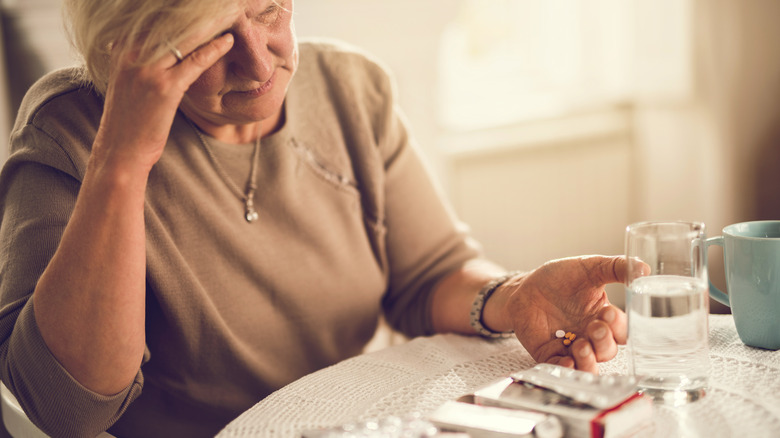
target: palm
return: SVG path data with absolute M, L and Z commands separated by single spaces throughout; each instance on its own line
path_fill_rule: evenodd
M 549 262 L 522 279 L 522 292 L 515 294 L 509 304 L 513 313 L 518 316 L 514 328 L 518 338 L 536 361 L 543 362 L 557 362 L 562 358 L 570 355 L 568 347 L 553 334 L 558 330 L 575 333 L 581 339 L 585 334 L 587 325 L 598 317 L 598 313 L 609 303 L 604 287 L 606 283 L 604 270 L 614 269 L 614 263 L 609 266 L 599 266 L 595 270 L 593 260 L 586 258 L 572 258 Z M 613 272 L 606 272 L 607 276 L 618 276 Z

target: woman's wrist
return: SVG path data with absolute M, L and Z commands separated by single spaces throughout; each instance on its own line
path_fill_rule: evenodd
M 511 320 L 506 316 L 505 304 L 512 287 L 520 273 L 515 271 L 496 278 L 484 285 L 477 294 L 472 305 L 470 315 L 470 325 L 479 335 L 492 338 L 509 337 L 513 335 Z

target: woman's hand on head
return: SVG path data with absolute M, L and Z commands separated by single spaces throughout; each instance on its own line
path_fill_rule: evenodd
M 623 282 L 625 275 L 625 259 L 621 257 L 589 256 L 554 260 L 525 275 L 514 278 L 500 287 L 486 305 L 485 321 L 490 327 L 489 310 L 497 327 L 512 327 L 518 338 L 536 361 L 551 363 L 597 373 L 598 363 L 612 359 L 617 353 L 617 345 L 626 343 L 627 319 L 624 312 L 610 304 L 604 289 L 605 284 Z M 559 330 L 577 335 L 569 345 L 564 344 L 565 338 L 557 338 L 555 334 Z
M 184 41 L 178 49 L 184 56 L 180 62 L 172 50 L 153 62 L 140 65 L 134 61 L 138 53 L 127 49 L 118 44 L 113 50 L 104 110 L 96 140 L 96 148 L 102 148 L 106 159 L 116 158 L 124 164 L 135 163 L 148 171 L 158 160 L 166 143 L 175 114 L 184 94 L 193 82 L 230 50 L 234 42 L 232 34 L 226 33 L 199 45 L 197 37 Z

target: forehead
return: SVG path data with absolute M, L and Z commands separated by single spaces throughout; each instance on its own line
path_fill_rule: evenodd
M 224 15 L 222 15 L 217 26 L 223 31 L 230 28 L 239 22 L 247 18 L 251 19 L 263 14 L 272 12 L 273 7 L 282 8 L 289 11 L 292 6 L 292 0 L 236 0 L 232 2 L 233 8 L 226 10 Z
M 285 7 L 287 3 L 291 3 L 293 0 L 243 0 L 243 5 L 244 11 L 248 14 L 251 12 L 258 13 L 264 10 L 273 5 Z

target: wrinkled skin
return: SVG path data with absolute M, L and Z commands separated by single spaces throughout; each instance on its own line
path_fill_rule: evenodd
M 562 259 L 549 262 L 525 275 L 516 277 L 503 285 L 500 297 L 498 290 L 495 298 L 504 316 L 504 322 L 514 329 L 517 337 L 536 361 L 552 363 L 598 373 L 598 362 L 608 361 L 617 354 L 617 345 L 626 343 L 627 319 L 624 312 L 610 304 L 604 289 L 605 284 L 625 282 L 626 264 L 624 257 L 587 256 Z M 562 339 L 554 337 L 557 330 L 575 333 L 578 338 L 569 346 L 565 346 Z

